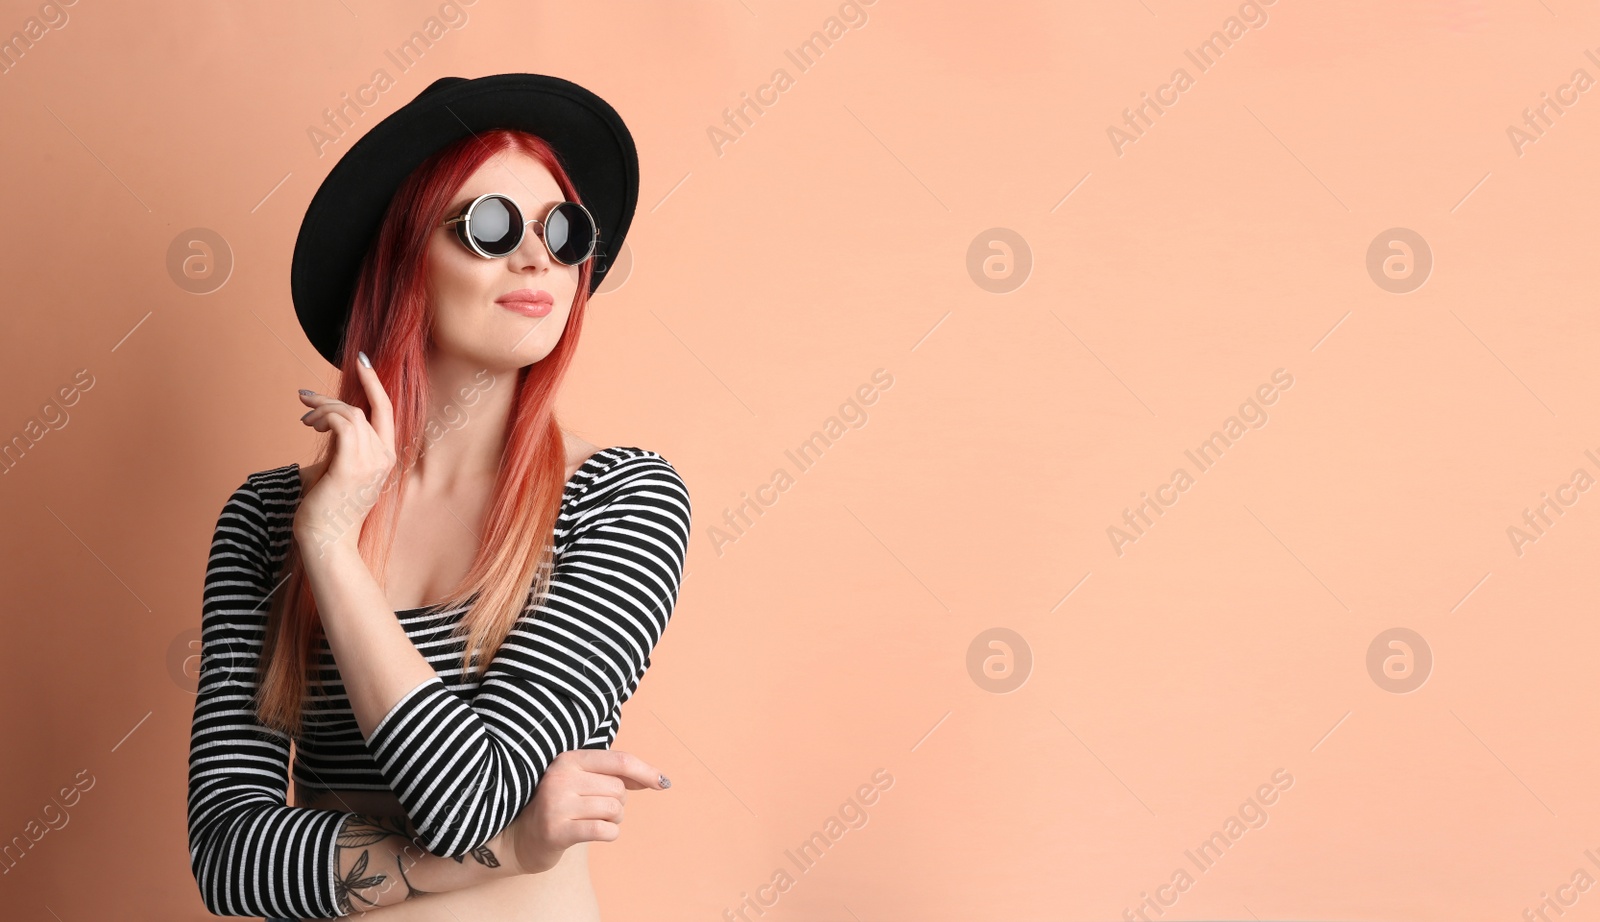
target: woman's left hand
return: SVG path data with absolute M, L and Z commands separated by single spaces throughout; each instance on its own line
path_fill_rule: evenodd
M 371 408 L 370 418 L 359 408 L 329 396 L 302 391 L 301 400 L 312 408 L 301 420 L 318 432 L 334 432 L 334 446 L 326 469 L 301 499 L 292 524 L 297 540 L 315 540 L 318 547 L 337 540 L 355 541 L 368 513 L 376 503 L 396 463 L 391 403 L 374 369 L 357 362 L 357 372 Z

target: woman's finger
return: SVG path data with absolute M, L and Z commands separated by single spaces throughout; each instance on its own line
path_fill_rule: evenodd
M 354 436 L 359 431 L 353 422 L 344 415 L 336 412 L 332 412 L 322 417 L 313 417 L 313 422 L 322 421 L 335 432 L 337 436 L 334 457 L 338 457 L 340 449 L 344 446 L 345 439 Z
M 299 398 L 307 408 L 316 409 L 328 406 L 348 406 L 344 402 L 335 397 L 303 389 L 299 393 Z
M 331 396 L 322 394 L 302 388 L 299 392 L 299 399 L 310 409 L 301 416 L 301 421 L 311 425 L 319 417 L 318 412 L 328 407 L 345 406 L 343 402 Z
M 584 796 L 606 797 L 625 802 L 627 793 L 627 786 L 621 778 L 605 772 L 580 769 L 571 775 L 566 782 L 568 789 L 574 794 Z
M 319 432 L 327 432 L 334 428 L 335 421 L 342 426 L 354 427 L 355 423 L 344 413 L 323 411 L 311 413 L 301 419 L 303 423 Z M 355 432 L 360 430 L 351 429 L 350 431 Z
M 334 397 L 310 391 L 300 391 L 300 399 L 315 410 L 324 409 L 335 409 L 346 413 L 352 420 L 365 417 L 369 415 L 359 407 L 349 404 Z
M 630 789 L 667 789 L 671 782 L 655 767 L 641 758 L 621 750 L 600 750 L 582 749 L 573 751 L 573 757 L 584 770 L 616 776 Z
M 351 423 L 350 418 L 345 414 L 338 412 L 323 410 L 309 412 L 301 418 L 302 423 L 320 432 L 329 432 L 330 425 L 329 420 L 338 419 L 345 423 Z
M 353 424 L 361 424 L 365 419 L 365 414 L 359 407 L 355 407 L 338 400 L 328 400 L 305 414 L 301 420 L 309 424 L 333 415 L 341 416 Z
M 607 842 L 616 841 L 620 836 L 620 826 L 603 819 L 571 820 L 564 827 L 563 838 L 568 839 L 574 843 L 592 841 Z
M 576 820 L 596 819 L 621 824 L 625 812 L 623 804 L 615 798 L 603 796 L 581 796 L 574 799 L 571 803 L 569 819 Z
M 357 365 L 358 374 L 371 407 L 370 421 L 382 444 L 391 451 L 394 446 L 392 405 L 377 373 L 372 367 L 368 358 L 364 352 L 360 352 Z

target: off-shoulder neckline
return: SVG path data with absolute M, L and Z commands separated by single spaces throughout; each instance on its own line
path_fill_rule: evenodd
M 567 480 L 563 488 L 563 498 L 578 484 L 582 474 L 604 456 L 604 460 L 611 460 L 614 453 L 640 449 L 620 445 L 596 450 L 587 457 Z M 292 480 L 294 487 L 293 504 L 298 505 L 304 486 L 299 464 L 296 460 L 288 465 L 293 475 Z M 395 610 L 396 617 L 414 616 L 418 614 L 433 611 L 444 614 L 458 609 L 440 609 L 435 605 Z

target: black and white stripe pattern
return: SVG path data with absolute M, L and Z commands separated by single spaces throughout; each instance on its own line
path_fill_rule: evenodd
M 430 853 L 458 857 L 502 831 L 531 799 L 538 779 L 559 753 L 576 748 L 609 748 L 619 729 L 621 705 L 633 695 L 675 605 L 687 551 L 691 512 L 687 487 L 672 465 L 654 451 L 616 446 L 594 453 L 567 482 L 555 535 L 556 563 L 548 599 L 524 612 L 480 680 L 465 681 L 459 667 L 463 642 L 449 635 L 465 609 L 396 612 L 404 629 L 438 674 L 406 694 L 363 741 L 325 639 L 319 652 L 323 688 L 308 689 L 302 737 L 295 742 L 294 778 L 306 788 L 391 790 L 406 809 Z M 225 504 L 214 535 L 203 594 L 201 671 L 191 738 L 188 817 L 192 867 L 207 907 L 215 914 L 336 918 L 334 843 L 346 812 L 287 806 L 290 740 L 262 726 L 253 713 L 254 673 L 262 647 L 268 597 L 288 549 L 300 485 L 296 464 L 252 474 Z

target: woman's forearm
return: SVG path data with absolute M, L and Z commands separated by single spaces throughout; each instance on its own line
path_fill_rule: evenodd
M 365 912 L 438 893 L 462 889 L 499 878 L 517 876 L 523 873 L 515 864 L 508 831 L 498 835 L 459 859 L 428 854 L 417 841 L 416 830 L 407 817 L 352 814 L 340 829 L 334 857 L 338 869 L 334 895 L 342 911 L 353 913 Z
M 352 539 L 315 544 L 314 535 L 297 536 L 307 576 L 354 715 L 364 738 L 370 738 L 378 723 L 405 694 L 438 674 L 404 632 Z M 409 816 L 354 813 L 346 820 L 337 837 L 335 899 L 346 912 L 364 912 L 442 892 L 462 889 L 491 880 L 527 873 L 516 865 L 509 828 L 457 859 L 428 854 Z
M 438 675 L 407 635 L 355 545 L 356 528 L 341 538 L 319 544 L 315 534 L 296 535 L 303 565 L 327 639 L 337 665 L 354 716 L 364 740 L 371 738 L 378 724 L 408 692 Z

